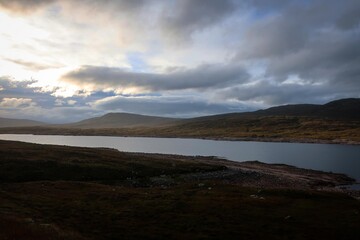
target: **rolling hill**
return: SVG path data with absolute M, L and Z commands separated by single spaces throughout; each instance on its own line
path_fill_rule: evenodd
M 93 118 L 70 124 L 38 126 L 0 128 L 0 133 L 17 133 L 71 135 L 133 136 L 150 137 L 172 137 L 218 139 L 233 140 L 267 141 L 305 142 L 338 143 L 360 144 L 360 99 L 342 99 L 322 105 L 304 104 L 280 106 L 252 112 L 223 114 L 186 119 L 166 118 L 124 113 L 110 113 L 101 117 Z
M 11 127 L 25 127 L 40 126 L 45 125 L 45 123 L 37 121 L 30 120 L 24 119 L 16 119 L 4 118 L 0 118 L 0 128 Z
M 349 98 L 347 99 L 342 99 L 334 101 L 328 103 L 323 105 L 309 104 L 300 104 L 288 105 L 272 107 L 267 109 L 254 111 L 255 112 L 232 113 L 209 116 L 200 117 L 196 118 L 188 119 L 184 122 L 211 121 L 215 121 L 227 119 L 236 119 L 254 117 L 277 116 L 292 116 L 313 117 L 317 117 L 337 119 L 347 119 L 360 120 L 360 98 Z
M 360 119 L 360 99 L 352 98 L 344 99 L 333 101 L 323 105 L 306 104 L 290 105 L 274 107 L 264 110 L 260 110 L 255 112 L 255 114 L 260 115 L 276 115 L 299 116 L 322 117 L 342 119 Z
M 123 113 L 109 113 L 103 116 L 84 120 L 79 122 L 68 124 L 60 125 L 61 127 L 76 128 L 86 129 L 87 128 L 91 129 L 106 128 L 117 128 L 140 127 L 154 127 L 156 126 L 172 124 L 180 120 L 181 119 L 150 116 L 141 115 L 137 114 Z

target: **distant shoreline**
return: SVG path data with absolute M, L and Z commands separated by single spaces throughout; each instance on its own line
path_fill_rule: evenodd
M 0 134 L 18 134 L 41 135 L 71 136 L 97 136 L 120 137 L 136 137 L 159 138 L 167 138 L 190 139 L 208 140 L 221 141 L 234 141 L 257 142 L 264 142 L 287 143 L 298 143 L 321 144 L 329 144 L 352 145 L 360 145 L 360 142 L 344 139 L 339 139 L 327 140 L 319 139 L 287 138 L 283 137 L 279 138 L 261 137 L 212 137 L 190 136 L 153 135 L 141 134 L 121 134 L 99 133 L 95 134 L 92 129 L 63 129 L 64 133 L 59 131 L 63 130 L 47 128 L 43 130 L 51 130 L 49 131 L 34 132 L 26 129 L 16 129 L 12 131 L 13 129 L 4 128 L 0 128 Z M 104 129 L 105 132 L 108 129 Z

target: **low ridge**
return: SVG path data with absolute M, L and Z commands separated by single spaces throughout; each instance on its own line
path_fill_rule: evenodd
M 127 113 L 108 113 L 108 114 L 98 117 L 88 119 L 78 122 L 70 124 L 66 124 L 62 126 L 74 128 L 117 128 L 138 127 L 152 127 L 160 125 L 166 125 L 177 121 L 180 119 L 173 118 L 169 118 L 143 115 Z
M 37 121 L 30 120 L 24 119 L 18 119 L 4 118 L 0 118 L 0 128 L 11 127 L 25 127 L 40 126 L 45 125 L 45 123 Z
M 270 109 L 256 111 L 255 114 L 260 115 L 277 115 L 300 116 L 325 117 L 334 118 L 349 118 L 356 119 L 360 118 L 360 99 L 354 98 L 350 98 L 348 99 L 344 99 L 333 101 L 323 105 L 307 104 L 288 105 L 269 108 Z
M 187 120 L 191 122 L 202 121 L 211 121 L 227 119 L 233 119 L 246 117 L 277 116 L 293 116 L 316 117 L 321 117 L 341 119 L 347 119 L 360 120 L 360 98 L 349 98 L 347 99 L 343 99 L 337 100 L 327 103 L 323 105 L 311 104 L 298 104 L 278 106 L 272 107 L 267 109 L 259 110 L 252 112 L 234 113 L 220 114 L 189 119 Z

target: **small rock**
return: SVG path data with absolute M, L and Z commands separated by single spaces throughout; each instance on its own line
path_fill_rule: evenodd
M 292 216 L 289 215 L 285 217 L 284 220 L 288 220 L 292 219 Z
M 200 183 L 199 182 L 198 187 L 204 187 L 206 185 L 204 183 Z
M 208 190 L 212 190 L 211 186 L 210 188 L 209 186 Z

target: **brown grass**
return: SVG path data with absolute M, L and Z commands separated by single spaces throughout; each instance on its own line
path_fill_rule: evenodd
M 166 155 L 152 155 L 123 153 L 113 150 L 51 146 L 12 142 L 0 141 L 0 170 L 2 179 L 0 183 L 0 239 L 166 239 L 360 239 L 360 202 L 343 193 L 325 192 L 314 190 L 279 189 L 252 187 L 244 187 L 240 184 L 225 178 L 189 179 L 185 181 L 181 176 L 197 173 L 211 173 L 226 170 L 225 161 L 216 162 L 210 158 L 196 158 Z M 152 178 L 161 179 L 174 179 L 174 184 L 153 183 Z M 246 176 L 260 179 L 258 174 L 247 174 Z M 286 166 L 273 166 L 282 169 Z M 86 178 L 78 177 L 87 174 Z

